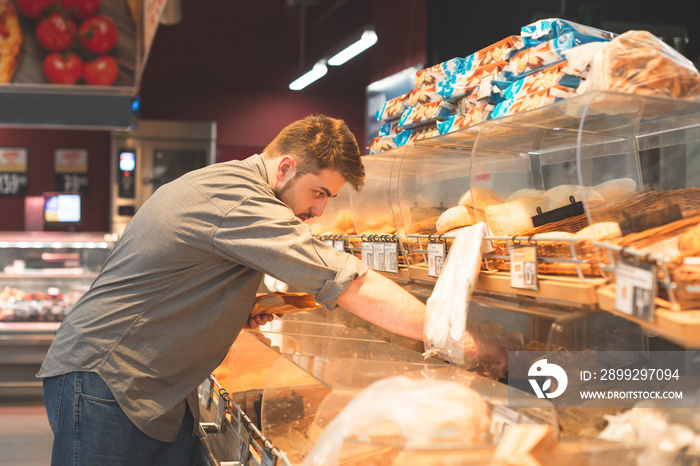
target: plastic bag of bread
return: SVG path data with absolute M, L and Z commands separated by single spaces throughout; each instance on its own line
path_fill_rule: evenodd
M 343 440 L 353 438 L 371 445 L 371 438 L 379 436 L 385 439 L 395 439 L 404 449 L 432 447 L 443 445 L 478 445 L 483 443 L 482 439 L 490 424 L 488 408 L 483 398 L 474 390 L 452 380 L 428 379 L 412 379 L 400 375 L 383 379 L 369 385 L 350 401 L 343 409 L 326 427 L 303 462 L 303 466 L 327 466 L 341 464 Z
M 579 87 L 577 92 L 582 93 L 592 90 L 606 90 L 618 92 L 678 98 L 694 97 L 700 94 L 700 74 L 691 61 L 648 31 L 631 30 L 606 43 L 592 57 L 587 78 Z
M 468 304 L 479 276 L 482 257 L 482 241 L 486 233 L 486 223 L 481 222 L 463 229 L 457 233 L 431 295 L 426 304 L 424 335 L 425 357 L 438 355 L 457 364 L 465 364 L 465 345 Z

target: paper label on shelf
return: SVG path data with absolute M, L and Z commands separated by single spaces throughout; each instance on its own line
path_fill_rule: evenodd
M 384 271 L 388 272 L 397 273 L 399 272 L 398 267 L 398 243 L 394 242 L 386 242 L 388 243 L 383 243 L 384 247 L 385 259 Z
M 373 243 L 369 242 L 361 242 L 362 256 L 362 261 L 368 268 L 373 268 L 374 264 L 373 251 Z
M 240 439 L 238 455 L 239 461 L 241 465 L 247 465 L 250 454 L 250 450 L 251 434 L 246 424 L 241 423 L 239 429 Z
M 700 257 L 685 257 L 683 260 L 683 264 L 688 265 L 700 265 Z
M 335 240 L 333 243 L 334 248 L 340 252 L 345 252 L 345 242 L 342 240 Z
M 211 402 L 212 396 L 211 398 L 212 380 L 208 377 L 199 387 L 199 398 L 201 406 L 206 410 L 208 410 Z
M 385 271 L 385 252 L 384 243 L 378 242 L 372 243 L 373 249 L 373 269 L 377 271 Z
M 220 393 L 216 393 L 214 397 L 215 404 L 216 410 L 215 425 L 218 431 L 220 431 L 223 424 L 226 403 L 224 398 Z
M 510 263 L 511 285 L 512 288 L 524 289 L 538 291 L 537 264 L 537 247 L 534 245 L 528 245 L 526 246 L 513 246 L 511 252 Z
M 617 261 L 615 274 L 616 286 L 615 309 L 620 312 L 654 322 L 654 314 L 657 283 L 657 268 L 654 264 L 632 262 L 622 258 Z
M 518 412 L 503 405 L 494 405 L 490 427 L 490 433 L 495 437 L 497 437 L 505 431 L 510 426 L 517 424 L 520 416 Z
M 334 241 L 331 239 L 327 239 L 323 241 L 326 244 L 332 247 L 336 247 L 334 245 Z
M 435 277 L 439 276 L 443 266 L 445 257 L 445 249 L 446 251 L 445 243 L 441 242 L 429 242 L 427 246 L 428 256 L 428 276 Z
M 277 458 L 274 455 L 270 449 L 264 448 L 262 454 L 261 462 L 261 466 L 275 466 L 277 462 Z

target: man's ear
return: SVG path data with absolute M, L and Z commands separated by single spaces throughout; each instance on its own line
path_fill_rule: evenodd
M 289 180 L 294 177 L 296 170 L 296 161 L 294 157 L 290 155 L 284 155 L 281 159 L 278 165 L 277 176 L 277 180 L 280 181 L 285 182 Z

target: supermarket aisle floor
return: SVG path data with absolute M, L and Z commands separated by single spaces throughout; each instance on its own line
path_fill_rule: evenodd
M 0 401 L 0 466 L 45 466 L 50 465 L 51 447 L 53 436 L 46 417 L 46 412 L 42 400 L 20 400 L 16 401 Z

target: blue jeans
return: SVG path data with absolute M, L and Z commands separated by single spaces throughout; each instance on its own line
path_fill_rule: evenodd
M 84 465 L 117 466 L 190 465 L 196 439 L 192 434 L 194 419 L 188 407 L 180 431 L 174 442 L 162 442 L 148 436 L 139 430 L 127 417 L 115 400 L 110 390 L 98 375 L 90 372 L 77 372 L 43 379 L 44 400 L 50 425 L 54 435 L 52 466 Z

